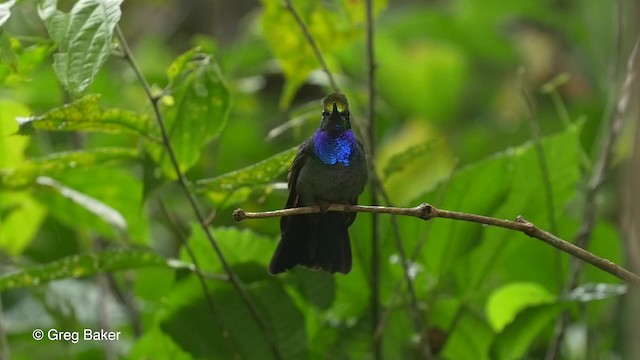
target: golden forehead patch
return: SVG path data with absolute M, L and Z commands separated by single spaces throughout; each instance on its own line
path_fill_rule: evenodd
M 339 112 L 343 112 L 348 110 L 348 102 L 346 96 L 340 93 L 332 93 L 324 98 L 323 102 L 324 110 L 331 112 L 333 109 L 333 104 L 335 103 L 337 108 Z

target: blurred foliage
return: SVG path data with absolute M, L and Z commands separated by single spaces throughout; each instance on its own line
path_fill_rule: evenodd
M 321 98 L 333 89 L 286 2 L 205 1 L 27 0 L 0 2 L 0 286 L 2 321 L 12 359 L 102 358 L 161 359 L 265 359 L 274 356 L 260 328 L 232 286 L 181 190 L 149 101 L 157 102 L 179 165 L 211 222 L 210 228 L 231 267 L 249 293 L 283 359 L 372 358 L 371 231 L 369 215 L 360 214 L 350 230 L 354 258 L 353 271 L 344 277 L 298 268 L 274 278 L 265 270 L 279 237 L 278 219 L 234 222 L 230 213 L 237 206 L 255 212 L 281 208 L 286 201 L 286 172 L 300 143 L 318 127 Z M 623 65 L 630 48 L 631 17 L 606 1 L 379 1 L 374 1 L 377 89 L 377 154 L 371 158 L 394 205 L 413 206 L 425 201 L 446 209 L 514 219 L 518 214 L 569 241 L 575 236 L 583 213 L 583 194 L 603 124 L 615 99 L 609 70 Z M 381 216 L 381 338 L 384 358 L 421 358 L 421 342 L 446 359 L 497 359 L 542 358 L 553 339 L 554 322 L 562 311 L 570 310 L 569 330 L 579 335 L 563 337 L 561 358 L 624 358 L 624 297 L 626 289 L 616 277 L 586 266 L 579 288 L 568 294 L 561 290 L 568 278 L 569 256 L 519 233 L 439 218 L 427 223 L 413 218 L 399 218 L 399 233 L 406 250 L 420 312 L 413 312 L 389 216 Z M 365 21 L 363 0 L 291 0 L 351 105 L 356 133 L 364 140 L 366 97 Z M 617 217 L 618 190 L 607 182 L 599 199 L 598 216 L 589 250 L 616 263 L 625 259 Z M 109 329 L 122 332 L 120 340 L 111 343 L 32 340 L 34 328 L 70 331 Z M 115 26 L 121 26 L 154 98 L 148 99 L 118 40 Z M 529 125 L 532 118 L 539 123 L 549 174 L 541 172 Z M 616 167 L 627 160 L 631 140 L 624 137 L 616 148 Z M 544 177 L 551 182 L 552 205 L 545 198 Z M 368 190 L 359 198 L 362 205 L 370 202 Z M 428 332 L 420 335 L 415 322 L 422 322 Z M 523 98 L 524 91 L 532 96 L 532 109 Z M 619 41 L 612 22 L 621 23 Z

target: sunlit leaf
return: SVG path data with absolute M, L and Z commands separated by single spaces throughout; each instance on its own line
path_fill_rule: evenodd
M 47 209 L 25 192 L 13 192 L 5 191 L 4 186 L 0 186 L 0 234 L 0 248 L 11 255 L 16 255 L 22 252 L 36 235 L 47 213 Z M 29 110 L 18 102 L 14 101 L 0 101 L 0 169 L 19 167 L 23 164 L 24 152 L 28 145 L 29 138 L 9 134 L 16 132 L 17 125 L 14 120 L 16 115 Z M 2 170 L 0 170 L 0 184 L 2 184 Z
M 191 355 L 174 342 L 172 338 L 164 333 L 158 328 L 155 328 L 145 331 L 144 335 L 137 340 L 129 353 L 129 357 L 132 359 L 147 359 L 170 360 L 185 360 L 194 359 Z
M 130 148 L 98 148 L 99 149 L 63 152 L 50 154 L 42 158 L 25 161 L 13 168 L 7 169 L 0 169 L 0 186 L 7 188 L 21 188 L 34 183 L 37 177 L 42 176 L 53 176 L 67 170 L 100 165 L 107 165 L 117 163 L 134 161 L 138 159 L 138 150 Z
M 434 150 L 435 146 L 434 141 L 431 141 L 411 146 L 399 153 L 393 155 L 388 161 L 384 169 L 383 173 L 385 178 L 400 170 L 410 162 L 415 159 L 419 157 L 423 156 Z
M 351 21 L 355 23 L 364 23 L 366 19 L 366 0 L 340 0 L 341 5 L 344 7 L 346 13 Z M 373 0 L 373 16 L 376 17 L 386 8 L 388 4 L 388 0 Z
M 0 276 L 0 291 L 16 288 L 34 286 L 54 280 L 69 278 L 77 278 L 91 276 L 103 272 L 108 272 L 145 267 L 158 266 L 166 266 L 166 259 L 155 253 L 147 251 L 135 250 L 122 250 L 120 251 L 106 251 L 97 253 L 74 255 L 55 261 L 44 264 L 31 266 L 17 272 Z
M 496 289 L 490 296 L 487 302 L 486 311 L 488 319 L 495 331 L 500 331 L 515 318 L 518 313 L 524 308 L 536 305 L 550 303 L 555 300 L 555 296 L 550 293 L 543 287 L 535 283 L 524 283 L 510 283 Z
M 67 14 L 55 9 L 56 1 L 40 1 L 39 14 L 44 22 L 50 35 L 58 45 L 60 51 L 54 55 L 54 69 L 58 78 L 66 89 L 74 95 L 80 95 L 87 90 L 101 67 L 111 54 L 113 33 L 121 15 L 120 5 L 123 0 L 79 0 Z
M 47 213 L 47 208 L 38 202 L 26 192 L 10 192 L 0 191 L 0 249 L 5 252 L 11 255 L 18 255 L 25 249 L 36 235 Z
M 100 107 L 98 95 L 88 95 L 72 103 L 51 110 L 40 116 L 20 117 L 16 119 L 19 124 L 19 134 L 30 134 L 34 129 L 52 131 L 92 131 L 112 133 L 128 132 L 148 136 L 159 141 L 148 115 L 115 108 L 104 109 Z
M 163 109 L 165 123 L 175 155 L 182 171 L 187 170 L 198 161 L 203 146 L 217 136 L 224 129 L 231 103 L 231 96 L 220 71 L 212 55 L 200 53 L 197 47 L 178 57 L 168 69 L 168 73 L 173 99 L 171 103 L 164 104 Z M 172 177 L 176 177 L 175 172 L 163 147 L 156 144 L 150 144 L 151 153 L 156 161 L 160 162 L 165 173 Z
M 300 26 L 281 1 L 262 0 L 264 8 L 261 19 L 262 33 L 278 61 L 286 81 L 280 101 L 280 108 L 287 108 L 293 99 L 296 91 L 307 79 L 312 70 L 319 67 L 319 63 L 311 47 L 304 36 Z M 325 57 L 342 45 L 346 39 L 348 34 L 345 30 L 338 27 L 339 18 L 335 12 L 329 11 L 320 5 L 320 1 L 314 0 L 292 2 L 296 8 Z
M 249 187 L 269 184 L 275 181 L 288 170 L 297 152 L 297 148 L 292 148 L 245 168 L 225 174 L 209 179 L 203 179 L 196 182 L 198 189 L 205 192 L 211 200 L 218 203 L 222 201 L 231 193 L 244 187 Z
M 126 238 L 137 244 L 147 244 L 149 240 L 148 233 L 148 216 L 142 204 L 142 183 L 129 168 L 121 168 L 113 166 L 97 166 L 93 167 L 70 169 L 55 175 L 55 180 L 65 187 L 94 199 L 117 211 L 125 219 L 127 226 Z M 99 234 L 108 239 L 114 238 L 121 238 L 122 233 L 102 218 L 69 197 L 63 196 L 56 190 L 47 186 L 36 186 L 33 193 L 41 203 L 56 211 L 51 213 L 52 217 L 74 229 Z
M 102 202 L 89 196 L 64 185 L 48 177 L 41 176 L 36 179 L 36 183 L 41 186 L 50 188 L 54 190 L 63 197 L 67 198 L 95 215 L 110 225 L 122 231 L 127 231 L 127 223 L 123 216 L 116 210 Z

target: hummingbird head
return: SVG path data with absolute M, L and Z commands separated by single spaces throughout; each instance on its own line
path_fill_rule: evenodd
M 351 128 L 350 122 L 350 118 L 347 99 L 345 95 L 338 93 L 332 93 L 323 99 L 323 108 L 322 119 L 320 127 L 321 131 L 327 131 L 331 133 L 338 134 L 348 130 Z

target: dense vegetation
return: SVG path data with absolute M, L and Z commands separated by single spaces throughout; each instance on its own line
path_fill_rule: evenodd
M 274 277 L 265 270 L 279 238 L 278 218 L 234 222 L 232 210 L 263 211 L 282 208 L 286 200 L 286 173 L 299 144 L 319 126 L 322 97 L 338 88 L 349 97 L 356 133 L 375 155 L 369 159 L 381 181 L 380 204 L 408 207 L 427 202 L 444 209 L 514 220 L 519 215 L 570 242 L 581 233 L 590 252 L 624 266 L 639 255 L 627 254 L 629 238 L 621 226 L 623 185 L 634 144 L 623 83 L 630 78 L 636 7 L 626 1 L 485 1 L 481 0 L 374 2 L 375 60 L 375 125 L 373 141 L 368 137 L 369 94 L 365 0 L 263 0 L 260 4 L 221 1 L 13 0 L 0 3 L 0 358 L 264 359 L 405 358 L 490 359 L 543 358 L 549 353 L 565 359 L 630 358 L 625 321 L 629 316 L 626 284 L 589 264 L 574 271 L 572 257 L 521 233 L 462 221 L 378 215 L 380 251 L 374 251 L 372 214 L 360 214 L 350 230 L 355 264 L 350 274 L 334 276 L 301 268 Z M 55 341 L 47 338 L 48 329 L 81 333 L 86 329 L 121 332 L 115 341 Z M 359 203 L 372 204 L 371 183 Z M 34 341 L 33 329 L 44 329 L 45 339 Z M 602 139 L 612 139 L 611 147 L 601 147 Z M 322 69 L 325 61 L 335 85 Z M 611 122 L 624 131 L 612 131 Z

